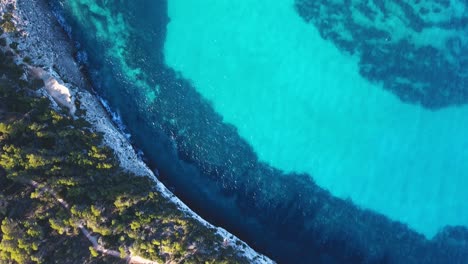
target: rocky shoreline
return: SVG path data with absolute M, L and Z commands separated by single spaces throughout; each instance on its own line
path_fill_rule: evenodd
M 0 13 L 4 13 L 8 7 L 14 7 L 12 21 L 18 29 L 18 35 L 7 38 L 9 43 L 17 42 L 18 57 L 17 61 L 30 61 L 30 65 L 45 72 L 51 83 L 58 84 L 63 91 L 58 94 L 53 92 L 53 89 L 42 89 L 44 94 L 48 96 L 56 107 L 60 105 L 69 108 L 72 115 L 75 100 L 79 102 L 80 109 L 85 111 L 84 118 L 91 123 L 96 132 L 102 133 L 104 143 L 112 149 L 120 162 L 121 167 L 140 176 L 149 177 L 154 181 L 156 189 L 166 198 L 175 203 L 179 209 L 208 227 L 217 229 L 216 233 L 222 236 L 226 245 L 231 246 L 237 250 L 241 256 L 245 257 L 252 263 L 274 263 L 269 258 L 256 252 L 245 243 L 222 228 L 213 226 L 190 209 L 165 187 L 137 154 L 134 148 L 125 136 L 112 121 L 108 113 L 92 90 L 91 86 L 73 57 L 74 48 L 71 41 L 44 0 L 0 0 Z M 59 100 L 64 96 L 66 100 Z

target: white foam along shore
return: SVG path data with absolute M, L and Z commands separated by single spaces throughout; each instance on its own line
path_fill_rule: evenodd
M 176 204 L 179 209 L 208 227 L 216 229 L 218 234 L 224 238 L 224 244 L 231 246 L 252 263 L 274 263 L 271 259 L 255 251 L 242 241 L 222 228 L 213 226 L 194 212 L 172 193 L 157 179 L 155 175 L 137 154 L 123 131 L 119 130 L 109 117 L 109 113 L 105 109 L 97 97 L 86 90 L 87 83 L 72 55 L 73 46 L 63 30 L 57 22 L 46 2 L 42 0 L 0 0 L 0 13 L 5 12 L 9 4 L 15 7 L 13 20 L 19 31 L 18 36 L 10 36 L 6 39 L 10 42 L 15 41 L 19 43 L 18 47 L 19 53 L 18 62 L 27 57 L 31 59 L 32 68 L 46 84 L 42 91 L 52 100 L 52 105 L 60 105 L 69 109 L 71 116 L 75 113 L 75 100 L 79 100 L 81 109 L 86 110 L 85 119 L 92 124 L 95 131 L 103 133 L 103 140 L 106 145 L 113 149 L 123 168 L 140 176 L 150 177 L 155 182 L 155 187 L 162 195 Z

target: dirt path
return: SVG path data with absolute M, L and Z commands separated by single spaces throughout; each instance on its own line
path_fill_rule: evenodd
M 126 260 L 129 264 L 158 264 L 157 262 L 146 259 L 139 256 L 133 256 L 129 255 L 125 256 L 121 256 L 120 251 L 111 250 L 107 249 L 101 245 L 97 242 L 98 240 L 96 236 L 92 236 L 90 232 L 86 228 L 83 224 L 84 221 L 80 221 L 80 222 L 77 226 L 90 242 L 95 250 L 103 254 Z M 53 190 L 46 186 L 41 186 L 38 182 L 31 180 L 27 180 L 26 183 L 41 191 L 41 192 L 45 192 L 49 194 L 64 208 L 71 214 L 70 209 L 70 205 L 66 201 L 59 197 L 59 195 Z

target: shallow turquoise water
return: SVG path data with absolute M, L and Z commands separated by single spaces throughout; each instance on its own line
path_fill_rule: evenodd
M 352 200 L 361 207 L 371 209 L 404 223 L 431 238 L 444 225 L 468 225 L 468 212 L 466 208 L 468 180 L 468 136 L 468 107 L 450 107 L 434 111 L 415 105 L 403 103 L 393 94 L 381 88 L 381 83 L 372 83 L 360 76 L 356 58 L 341 52 L 330 42 L 323 40 L 313 26 L 304 22 L 297 14 L 291 0 L 275 1 L 240 1 L 236 2 L 213 0 L 194 1 L 170 0 L 168 4 L 169 23 L 164 52 L 166 63 L 188 78 L 202 95 L 213 103 L 215 110 L 222 115 L 225 121 L 237 127 L 239 134 L 251 144 L 261 160 L 283 170 L 310 173 L 318 184 L 339 197 Z
M 465 95 L 455 96 L 461 79 L 448 90 L 442 89 L 414 95 L 414 90 L 438 84 L 427 69 L 437 72 L 437 79 L 444 81 L 453 76 L 464 75 L 463 71 L 438 71 L 446 66 L 431 49 L 413 50 L 407 45 L 392 47 L 378 45 L 361 47 L 367 58 L 350 56 L 347 47 L 356 48 L 364 40 L 387 42 L 386 35 L 366 35 L 347 46 L 339 38 L 347 38 L 347 30 L 324 42 L 328 28 L 319 27 L 321 38 L 314 27 L 328 21 L 327 13 L 308 24 L 304 22 L 315 9 L 342 12 L 353 9 L 353 17 L 362 22 L 360 13 L 354 13 L 359 1 L 351 1 L 353 6 L 344 6 L 338 2 L 299 0 L 303 9 L 293 10 L 293 0 L 277 3 L 249 1 L 228 6 L 224 2 L 204 1 L 196 3 L 159 0 L 134 1 L 126 0 L 50 0 L 57 16 L 77 45 L 77 58 L 84 67 L 97 93 L 106 100 L 113 116 L 131 136 L 131 141 L 145 154 L 145 161 L 158 173 L 158 178 L 195 211 L 210 222 L 225 228 L 280 263 L 432 263 L 465 263 L 468 258 L 468 229 L 461 226 L 447 226 L 430 241 L 418 232 L 430 236 L 446 224 L 467 224 L 462 202 L 466 197 L 462 189 L 468 185 L 462 176 L 466 171 L 464 150 L 468 144 L 464 139 L 466 107 L 445 107 L 449 104 L 461 104 Z M 468 68 L 468 43 L 450 38 L 451 49 L 443 51 L 453 60 L 449 67 Z M 458 20 L 450 18 L 449 28 L 454 26 L 455 31 L 440 31 L 451 36 L 468 28 Z M 360 30 L 340 20 L 332 25 L 332 33 L 343 27 Z M 432 42 L 428 33 L 417 37 L 417 43 Z M 412 78 L 416 81 L 409 91 L 400 89 Z M 439 1 L 425 0 L 420 5 L 445 5 Z M 405 5 L 399 0 L 389 0 L 392 7 Z M 369 79 L 383 80 L 385 85 L 368 83 Z M 391 50 L 383 57 L 375 48 Z M 389 81 L 399 76 L 397 87 Z M 426 68 L 428 61 L 439 68 Z M 404 60 L 408 57 L 421 56 L 416 60 Z M 399 21 L 390 16 L 390 23 Z M 452 52 L 460 55 L 455 61 Z M 398 36 L 407 35 L 399 29 Z M 413 229 L 394 220 L 409 224 Z M 440 110 L 430 112 L 427 107 Z M 403 70 L 394 67 L 397 62 Z M 437 40 L 438 45 L 447 40 Z

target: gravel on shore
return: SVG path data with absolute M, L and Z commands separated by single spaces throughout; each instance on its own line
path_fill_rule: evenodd
M 150 177 L 154 180 L 156 189 L 165 197 L 175 203 L 179 209 L 197 220 L 203 225 L 216 229 L 218 234 L 224 238 L 225 244 L 233 247 L 243 256 L 249 259 L 253 263 L 275 263 L 267 257 L 256 252 L 245 243 L 222 228 L 213 226 L 190 209 L 162 184 L 144 162 L 140 159 L 132 145 L 122 132 L 114 124 L 98 98 L 92 92 L 90 84 L 73 57 L 75 49 L 72 43 L 52 12 L 45 0 L 0 0 L 0 13 L 5 12 L 9 5 L 14 7 L 13 21 L 17 27 L 19 35 L 7 37 L 9 43 L 18 42 L 18 61 L 23 61 L 27 56 L 31 62 L 29 64 L 45 72 L 52 83 L 59 85 L 63 93 L 70 97 L 70 102 L 79 101 L 81 109 L 86 110 L 85 119 L 92 124 L 95 131 L 103 133 L 103 142 L 112 149 L 120 162 L 121 167 L 140 176 Z M 49 96 L 55 106 L 60 105 L 68 107 L 64 102 L 59 100 L 47 89 L 43 89 L 43 93 Z

